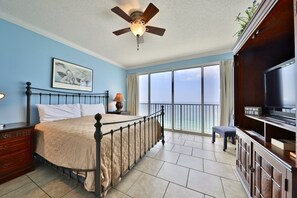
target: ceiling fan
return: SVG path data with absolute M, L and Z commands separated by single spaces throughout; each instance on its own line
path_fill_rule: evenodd
M 116 36 L 126 33 L 131 31 L 137 38 L 137 44 L 139 44 L 140 40 L 139 36 L 140 37 L 146 32 L 153 34 L 160 35 L 158 36 L 163 36 L 166 29 L 152 26 L 148 26 L 146 25 L 159 11 L 159 10 L 154 4 L 150 3 L 144 12 L 140 11 L 135 11 L 130 14 L 130 16 L 117 6 L 111 9 L 112 13 L 113 12 L 125 20 L 130 23 L 130 27 L 118 30 L 113 32 Z

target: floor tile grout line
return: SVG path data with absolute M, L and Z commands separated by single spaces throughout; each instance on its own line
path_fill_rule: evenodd
M 119 191 L 125 194 L 127 193 L 138 180 L 142 175 L 143 173 L 142 171 L 141 173 L 138 177 L 128 189 L 127 192 L 123 192 L 117 189 Z M 116 188 L 115 187 L 115 189 L 116 189 Z
M 133 198 L 133 197 L 126 193 L 120 190 L 115 188 L 116 187 L 112 187 L 112 188 L 108 190 L 112 190 L 112 189 L 121 193 L 125 195 L 126 196 L 131 197 L 129 198 Z M 131 185 L 131 186 L 127 192 L 131 189 L 130 188 L 135 184 Z M 63 197 L 62 196 L 62 198 L 63 198 Z
M 164 162 L 171 164 L 173 164 L 186 168 L 190 168 L 194 170 L 200 171 L 200 170 L 185 166 L 178 164 L 178 161 L 180 157 L 184 153 L 179 153 L 179 156 L 176 163 L 171 162 L 163 160 L 157 158 L 153 158 L 151 159 L 154 159 Z M 204 160 L 206 160 L 213 162 L 219 163 L 219 164 L 231 166 L 232 169 L 232 165 L 225 163 L 218 162 L 210 159 L 207 159 L 195 156 L 191 156 L 192 157 L 196 158 L 201 159 L 203 160 L 203 173 L 204 171 Z M 208 173 L 208 174 L 216 176 L 221 177 L 221 176 L 206 172 L 204 173 Z M 233 180 L 233 179 L 225 177 L 224 178 L 228 179 Z M 186 155 L 185 153 L 184 155 L 188 156 L 189 156 L 191 155 Z M 152 158 L 150 156 L 148 156 L 148 157 Z
M 61 198 L 65 197 L 65 196 L 73 191 L 80 186 L 77 186 L 62 196 Z M 90 192 L 88 193 L 92 193 L 94 192 Z
M 166 162 L 171 164 L 175 164 L 177 163 L 166 161 L 162 159 L 150 157 L 148 155 L 149 158 L 160 161 L 161 162 Z
M 31 181 L 41 190 L 47 195 L 51 198 L 52 198 L 41 186 L 36 183 L 33 179 L 28 176 Z M 66 192 L 65 196 L 67 194 Z M 64 196 L 63 194 L 62 198 Z
M 169 186 L 171 182 L 168 182 L 167 186 L 164 193 L 163 198 L 164 198 L 167 192 Z
M 158 176 L 159 173 L 165 163 L 169 163 L 165 161 L 164 162 L 156 175 L 151 174 L 143 171 L 141 170 L 137 170 L 143 173 L 151 176 L 165 181 L 170 182 L 177 185 L 187 188 L 186 186 L 183 186 L 180 184 L 170 181 Z M 177 164 L 170 163 L 169 164 L 175 165 Z M 182 167 L 184 168 L 191 169 L 187 167 L 186 167 Z
M 223 182 L 221 177 L 220 176 L 220 180 L 222 187 L 225 198 L 226 198 L 225 188 L 224 187 Z
M 158 171 L 156 175 L 155 174 L 156 178 L 162 168 L 166 162 L 164 161 Z
M 0 196 L 1 197 L 5 196 L 6 195 L 19 189 L 28 184 L 30 183 L 26 183 L 22 185 L 21 186 L 6 193 Z M 24 175 L 29 178 L 31 180 L 27 174 Z
M 225 166 L 231 166 L 231 169 L 233 165 L 227 163 L 223 163 L 218 161 L 214 161 L 209 159 L 205 159 L 205 160 L 218 163 Z
M 178 161 L 179 161 L 181 154 L 180 152 L 179 155 L 175 164 L 178 165 Z
M 237 180 L 238 179 L 233 179 L 225 177 L 218 175 L 212 174 L 214 173 L 205 172 L 204 167 L 204 161 L 203 163 L 203 171 L 192 168 L 188 168 L 190 169 L 194 171 L 195 171 L 207 174 L 213 176 L 225 179 L 227 179 L 232 181 L 241 182 Z M 236 176 L 234 177 L 236 178 Z
M 186 184 L 186 188 L 188 188 L 188 185 L 190 173 L 191 169 L 189 167 L 188 172 Z
M 204 168 L 205 162 L 204 163 L 205 159 L 202 159 L 202 170 L 204 173 L 204 169 L 206 168 Z
M 169 183 L 171 183 L 179 186 L 188 189 L 186 190 L 190 190 L 201 194 L 213 197 L 213 196 L 210 195 L 203 192 L 199 191 L 195 189 L 189 188 L 191 187 L 186 187 L 176 183 L 172 182 Z

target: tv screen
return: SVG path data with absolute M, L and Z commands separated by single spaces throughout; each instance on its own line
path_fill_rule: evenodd
M 295 77 L 296 75 L 295 66 L 296 68 L 294 59 L 290 60 L 269 69 L 265 73 L 265 106 L 270 110 L 288 113 L 288 115 L 294 117 L 296 109 L 296 81 Z

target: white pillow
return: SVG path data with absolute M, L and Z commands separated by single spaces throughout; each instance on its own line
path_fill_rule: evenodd
M 81 116 L 96 115 L 97 113 L 104 114 L 105 114 L 105 109 L 103 104 L 82 104 L 80 105 L 81 107 Z
M 50 105 L 38 104 L 36 105 L 38 109 L 40 122 L 47 122 L 51 121 L 60 120 L 64 119 L 81 117 L 80 106 L 79 104 L 68 104 L 54 105 Z

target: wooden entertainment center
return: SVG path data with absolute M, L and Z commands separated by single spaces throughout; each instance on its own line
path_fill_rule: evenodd
M 297 197 L 297 162 L 295 158 L 291 157 L 289 151 L 285 151 L 271 144 L 271 138 L 280 139 L 291 139 L 296 141 L 296 126 L 294 126 L 274 120 L 265 117 L 265 100 L 264 71 L 272 67 L 295 57 L 295 47 L 297 43 L 297 17 L 296 0 L 263 0 L 258 10 L 241 37 L 238 40 L 234 48 L 234 74 L 235 86 L 234 90 L 235 112 L 235 123 L 238 142 L 236 150 L 236 170 L 245 189 L 249 196 L 254 197 L 274 198 L 283 197 Z M 262 107 L 264 111 L 264 116 L 255 116 L 245 115 L 244 108 L 247 106 Z M 297 87 L 296 82 L 291 82 L 295 84 L 295 91 Z

